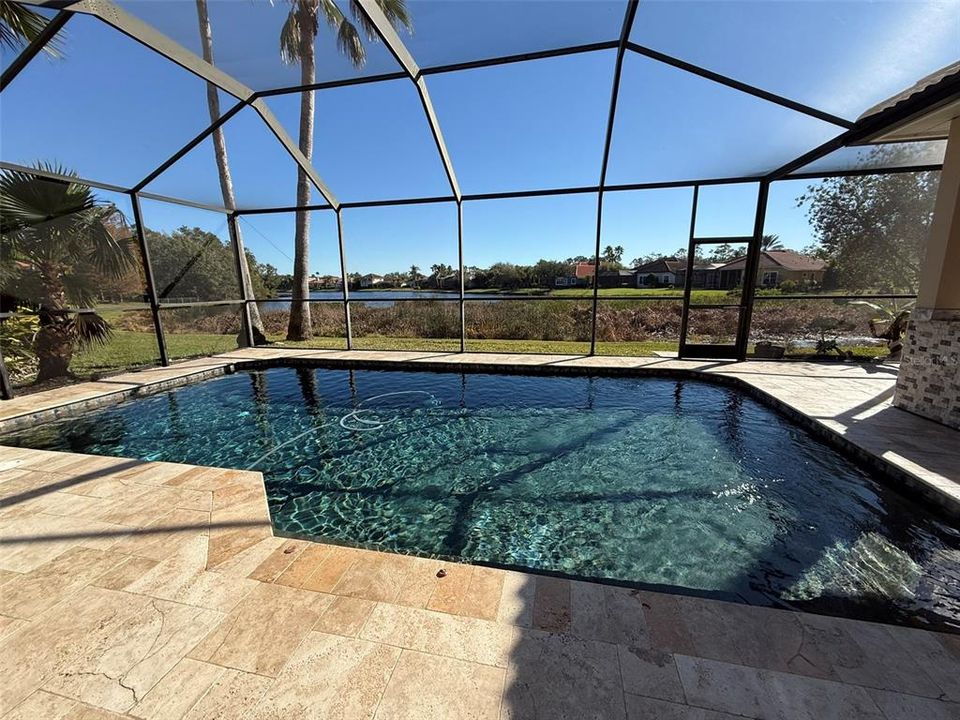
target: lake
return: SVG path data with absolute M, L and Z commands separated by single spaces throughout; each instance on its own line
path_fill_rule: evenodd
M 436 299 L 452 301 L 456 301 L 460 298 L 456 291 L 419 290 L 351 290 L 350 299 L 355 302 L 360 301 L 374 306 L 385 307 L 392 306 L 396 301 L 414 298 L 425 299 Z M 284 310 L 289 307 L 290 295 L 283 295 L 274 300 L 260 303 L 260 308 L 265 311 Z M 338 301 L 342 300 L 341 290 L 323 290 L 310 292 L 310 300 L 323 301 Z M 505 299 L 498 293 L 478 293 L 472 292 L 467 295 L 470 299 L 478 300 L 497 301 Z

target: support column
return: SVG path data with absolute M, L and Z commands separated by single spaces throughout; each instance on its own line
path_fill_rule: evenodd
M 245 270 L 248 266 L 243 261 L 245 250 L 237 224 L 237 219 L 235 213 L 231 213 L 228 217 L 228 226 L 240 290 L 240 295 L 243 302 L 241 313 L 241 331 L 240 336 L 247 347 L 256 347 L 253 331 L 253 326 L 250 307 L 250 302 L 255 302 L 255 298 L 249 297 L 247 293 L 248 284 Z
M 952 120 L 925 258 L 922 264 L 917 304 L 909 324 L 907 341 L 897 382 L 894 404 L 898 407 L 960 430 L 960 116 Z
M 160 306 L 154 279 L 148 245 L 145 236 L 145 232 L 139 196 L 137 192 L 131 191 L 130 195 L 138 244 L 145 278 L 147 298 L 149 302 L 157 341 L 159 358 L 163 367 L 170 364 L 167 352 L 165 337 L 160 312 Z

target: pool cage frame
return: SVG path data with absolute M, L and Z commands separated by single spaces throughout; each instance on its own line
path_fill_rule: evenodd
M 457 209 L 459 336 L 460 352 L 467 352 L 465 305 L 474 300 L 465 294 L 463 251 L 463 206 L 464 202 L 584 194 L 597 195 L 596 231 L 593 262 L 589 356 L 596 354 L 603 203 L 604 193 L 692 187 L 693 195 L 680 332 L 680 358 L 717 358 L 745 360 L 757 280 L 768 193 L 771 183 L 781 180 L 813 179 L 941 170 L 941 163 L 891 168 L 863 168 L 822 172 L 796 172 L 809 164 L 843 147 L 870 144 L 873 139 L 960 94 L 960 72 L 948 76 L 896 104 L 853 122 L 693 64 L 628 40 L 640 0 L 627 0 L 619 39 L 423 68 L 419 66 L 375 0 L 356 0 L 357 4 L 403 71 L 259 91 L 252 89 L 107 0 L 19 0 L 24 4 L 59 10 L 41 33 L 12 61 L 0 79 L 1 93 L 75 14 L 91 15 L 235 98 L 239 101 L 131 188 L 0 162 L 0 167 L 56 181 L 76 183 L 129 195 L 161 366 L 170 365 L 160 309 L 227 306 L 240 306 L 243 337 L 249 347 L 255 345 L 249 305 L 259 300 L 247 296 L 241 235 L 237 230 L 237 219 L 247 215 L 332 210 L 336 215 L 342 292 L 342 302 L 347 350 L 353 348 L 349 290 L 342 216 L 345 209 L 454 202 Z M 431 75 L 614 49 L 616 53 L 600 174 L 597 185 L 548 189 L 469 194 L 462 192 L 428 91 L 427 78 Z M 837 136 L 770 172 L 761 175 L 613 185 L 606 182 L 624 58 L 629 51 L 711 81 L 837 126 L 842 131 Z M 265 103 L 264 97 L 395 80 L 408 78 L 415 86 L 450 188 L 450 195 L 340 203 Z M 252 107 L 323 198 L 324 204 L 250 209 L 229 208 L 146 192 L 144 188 L 247 106 Z M 141 197 L 225 214 L 239 283 L 240 299 L 162 304 L 158 297 L 142 220 Z M 696 245 L 732 242 L 747 244 L 740 302 L 735 304 L 690 305 Z M 700 189 L 706 186 L 757 183 L 758 195 L 752 234 L 734 237 L 695 237 L 695 227 Z M 734 344 L 696 344 L 687 342 L 688 319 L 691 310 L 737 309 L 738 319 Z M 824 296 L 828 299 L 909 299 L 913 294 L 873 294 L 850 296 Z M 14 394 L 0 353 L 0 394 L 5 400 Z M 535 300 L 539 297 L 503 294 L 502 300 Z M 643 296 L 642 300 L 682 300 L 676 296 Z M 780 295 L 777 300 L 811 299 L 811 295 Z M 399 302 L 437 302 L 436 298 L 408 298 Z M 604 296 L 604 300 L 639 300 L 634 296 Z M 15 313 L 2 313 L 1 320 Z

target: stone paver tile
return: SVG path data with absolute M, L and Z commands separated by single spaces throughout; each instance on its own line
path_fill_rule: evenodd
M 960 716 L 960 704 L 888 691 L 870 689 L 869 694 L 873 700 L 880 709 L 887 720 L 957 720 Z
M 203 535 L 205 544 L 209 523 L 209 513 L 200 511 L 181 509 L 175 509 L 163 515 L 150 525 L 137 529 L 132 528 L 130 533 L 109 545 L 110 550 L 124 554 L 135 555 L 159 561 L 163 560 L 181 551 L 184 545 L 190 544 L 199 536 Z
M 709 709 L 758 718 L 779 718 L 794 720 L 859 720 L 867 718 L 878 720 L 884 718 L 864 688 L 816 678 L 811 678 L 768 670 L 761 670 L 714 660 L 677 655 L 675 659 L 688 703 Z
M 315 630 L 327 633 L 355 637 L 359 634 L 376 605 L 375 601 L 345 596 L 336 596 L 315 625 Z
M 356 639 L 311 631 L 249 716 L 249 720 L 272 720 L 276 718 L 296 718 L 300 720 L 340 720 L 367 719 L 372 717 L 401 651 L 397 648 Z
M 382 697 L 375 716 L 375 720 L 471 720 L 496 719 L 498 715 L 504 678 L 504 669 L 404 650 L 401 655 Z
M 379 603 L 374 609 L 360 633 L 360 638 L 428 653 L 500 667 L 504 667 L 510 655 L 518 633 L 516 628 L 498 623 L 444 613 L 383 603 Z
M 682 632 L 689 640 L 692 647 L 690 653 L 698 656 L 735 663 L 742 663 L 743 660 L 735 633 L 731 633 L 729 625 L 725 621 L 724 611 L 729 604 L 695 597 L 677 596 L 673 599 L 682 628 Z M 680 633 L 678 628 L 673 632 Z
M 24 574 L 22 573 L 5 570 L 0 570 L 0 587 L 8 582 L 20 577 Z
M 275 537 L 271 535 L 262 539 L 253 545 L 237 553 L 232 557 L 213 567 L 208 566 L 207 570 L 237 576 L 248 577 L 278 548 L 285 542 L 283 538 Z
M 519 640 L 512 651 L 508 662 L 500 718 L 542 718 L 546 720 L 556 718 L 593 718 L 613 719 L 625 717 L 624 703 L 617 648 L 610 644 L 580 640 L 564 635 L 556 635 L 534 630 L 518 631 Z
M 741 663 L 751 667 L 774 670 L 827 679 L 839 679 L 829 658 L 820 653 L 817 643 L 811 641 L 800 621 L 801 614 L 776 609 L 694 598 L 683 598 L 678 600 L 686 631 L 693 641 L 695 651 L 682 653 L 728 662 Z
M 244 671 L 275 677 L 301 641 L 314 625 L 333 598 L 325 595 L 278 585 L 259 583 L 237 606 L 188 656 L 193 658 Z
M 237 605 L 257 584 L 254 580 L 205 571 L 207 542 L 205 535 L 196 535 L 190 542 L 181 546 L 175 554 L 160 562 L 125 588 L 131 592 L 227 612 Z
M 639 591 L 572 580 L 570 584 L 570 610 L 571 620 L 569 632 L 583 639 L 596 640 L 639 647 L 649 645 L 642 602 Z
M 190 710 L 182 720 L 232 720 L 246 716 L 249 710 L 255 707 L 272 682 L 271 678 L 227 668 L 205 694 Z
M 224 519 L 214 512 L 211 517 L 208 546 L 207 569 L 213 570 L 234 558 L 263 540 L 272 537 L 272 528 L 268 515 L 265 511 L 261 520 L 243 520 L 241 526 L 217 526 L 220 522 L 230 523 L 229 519 Z
M 839 680 L 849 683 L 937 698 L 942 692 L 937 685 L 916 662 L 904 662 L 904 648 L 895 640 L 886 627 L 881 625 L 808 614 L 801 614 L 800 620 L 804 627 L 805 637 L 804 647 L 812 649 L 831 663 Z
M 354 563 L 347 568 L 331 591 L 335 594 L 362 598 L 375 601 L 393 602 L 398 595 L 408 570 L 412 565 L 412 559 L 408 556 L 390 553 L 370 552 L 361 552 Z
M 28 619 L 40 614 L 56 604 L 69 594 L 78 590 L 124 560 L 124 556 L 91 549 L 75 547 L 68 550 L 56 558 L 19 578 L 5 587 L 0 595 L 0 613 L 13 617 Z
M 218 483 L 213 489 L 213 507 L 215 511 L 240 505 L 250 505 L 259 503 L 266 510 L 266 494 L 262 480 L 250 482 L 250 474 L 242 474 L 237 471 L 227 470 L 218 479 Z
M 533 620 L 533 610 L 535 594 L 535 577 L 524 573 L 508 571 L 505 574 L 497 621 L 501 623 L 513 625 L 520 627 L 531 627 Z
M 533 626 L 538 629 L 554 632 L 561 632 L 569 629 L 571 621 L 570 594 L 570 581 L 565 579 L 543 576 L 538 576 L 536 580 L 536 585 L 533 615 Z
M 701 708 L 625 693 L 625 703 L 628 720 L 744 720 L 742 716 L 708 710 Z
M 58 515 L 70 517 L 95 517 L 102 513 L 104 508 L 104 501 L 99 498 L 64 492 L 54 492 L 45 493 L 19 503 L 4 506 L 0 516 L 7 517 L 13 517 L 42 512 L 51 515 Z
M 487 620 L 494 620 L 498 617 L 499 606 L 502 594 L 505 572 L 497 569 L 476 566 L 471 577 L 470 583 L 460 609 L 460 614 Z
M 431 597 L 426 606 L 427 609 L 446 613 L 457 614 L 469 589 L 475 566 L 457 563 L 443 563 L 442 568 L 446 575 L 438 579 Z
M 77 703 L 67 714 L 63 716 L 63 720 L 129 720 L 129 715 L 116 713 L 101 708 Z
M 937 697 L 960 704 L 960 636 L 954 635 L 950 636 L 906 627 L 886 626 L 886 631 L 890 633 L 899 645 L 905 649 L 912 660 L 938 687 L 941 692 Z M 947 648 L 948 637 L 955 645 L 956 653 Z
M 331 553 L 332 547 L 328 545 L 308 543 L 307 547 L 300 552 L 293 561 L 273 582 L 291 587 L 300 588 L 308 578 Z
M 209 632 L 223 617 L 219 612 L 88 586 L 5 640 L 0 644 L 0 665 L 12 664 L 0 669 L 16 694 L 32 683 L 41 682 L 44 689 L 114 712 L 127 712 L 193 647 L 197 638 Z
M 118 526 L 91 521 L 40 514 L 4 520 L 3 526 L 4 548 L 0 556 L 0 569 L 21 573 L 27 573 L 52 560 L 74 546 L 109 545 L 117 538 L 110 534 L 124 529 Z M 106 533 L 102 538 L 97 533 Z
M 38 689 L 13 709 L 6 707 L 5 703 L 0 706 L 0 712 L 10 710 L 2 716 L 4 720 L 61 720 L 77 705 L 77 701 L 49 693 Z
M 331 552 L 327 557 L 303 584 L 303 588 L 319 592 L 328 593 L 332 592 L 348 569 L 355 563 L 363 552 L 352 548 L 332 546 Z
M 117 565 L 95 579 L 91 584 L 104 588 L 114 590 L 124 590 L 132 583 L 140 578 L 148 571 L 157 565 L 157 561 L 137 556 L 127 556 Z
M 180 720 L 220 677 L 227 670 L 220 666 L 184 658 L 129 711 L 130 715 L 147 720 Z
M 273 582 L 308 546 L 307 541 L 288 540 L 274 550 L 249 574 L 249 578 L 263 582 Z
M 651 648 L 628 647 L 620 645 L 618 649 L 622 681 L 625 692 L 679 703 L 683 703 L 685 698 L 673 656 L 663 650 Z
M 436 574 L 441 568 L 445 569 L 446 563 L 426 558 L 412 557 L 411 562 L 401 586 L 398 596 L 393 600 L 397 604 L 420 608 L 424 608 L 430 600 L 436 586 L 440 581 Z
M 1 639 L 14 632 L 29 622 L 21 618 L 17 618 L 0 615 L 0 639 Z
M 168 511 L 175 508 L 200 511 L 207 514 L 210 509 L 210 493 L 179 488 L 143 486 L 134 486 L 136 492 L 131 497 L 126 494 L 112 501 L 97 518 L 104 522 L 141 527 L 153 524 Z

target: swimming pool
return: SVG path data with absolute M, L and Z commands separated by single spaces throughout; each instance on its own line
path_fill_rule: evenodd
M 781 604 L 866 617 L 960 627 L 960 533 L 896 493 L 786 419 L 733 388 L 690 379 L 441 373 L 286 367 L 236 373 L 2 437 L 3 444 L 263 471 L 275 532 L 407 553 L 442 556 L 591 578 L 702 591 L 752 603 Z

